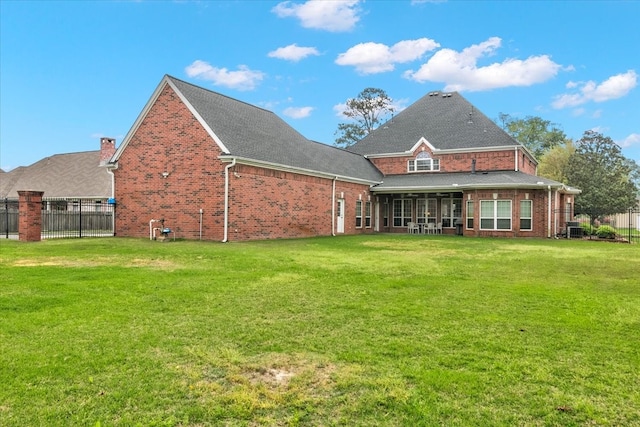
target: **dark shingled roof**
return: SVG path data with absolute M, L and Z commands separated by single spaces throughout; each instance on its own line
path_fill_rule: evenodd
M 333 175 L 375 182 L 381 181 L 382 175 L 367 159 L 342 149 L 309 140 L 296 131 L 283 120 L 272 112 L 188 83 L 170 76 L 166 76 L 193 107 L 228 150 L 230 156 L 242 158 Z
M 407 152 L 423 137 L 437 150 L 468 149 L 496 147 L 513 147 L 520 144 L 477 109 L 457 92 L 431 92 L 414 103 L 348 149 L 362 155 L 370 155 Z
M 44 191 L 44 198 L 61 197 L 88 198 L 111 198 L 111 177 L 108 173 L 106 167 L 100 166 L 100 150 L 84 152 L 54 155 L 43 159 L 29 166 L 17 168 L 3 174 L 0 180 L 0 197 L 18 198 L 18 191 L 27 190 Z
M 460 191 L 472 189 L 487 188 L 524 188 L 537 189 L 550 187 L 572 191 L 562 183 L 539 176 L 531 175 L 516 171 L 496 171 L 498 172 L 460 173 L 418 173 L 399 175 L 388 175 L 384 177 L 384 182 L 372 188 L 374 192 L 398 193 L 402 192 L 423 191 Z

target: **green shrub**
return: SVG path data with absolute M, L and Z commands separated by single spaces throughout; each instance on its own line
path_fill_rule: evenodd
M 596 228 L 591 225 L 590 223 L 586 222 L 582 223 L 580 225 L 583 230 L 584 235 L 588 236 L 590 235 L 594 235 L 596 232 Z
M 606 238 L 611 239 L 615 238 L 616 234 L 616 229 L 608 225 L 602 225 L 597 229 L 596 234 L 599 238 Z

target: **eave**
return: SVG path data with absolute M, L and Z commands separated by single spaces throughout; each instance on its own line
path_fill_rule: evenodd
M 240 164 L 258 167 L 299 174 L 327 179 L 336 179 L 341 181 L 367 185 L 371 186 L 381 184 L 381 181 L 365 180 L 365 179 L 336 174 L 301 168 L 280 164 L 231 155 L 223 155 L 218 157 L 222 162 L 227 163 L 232 162 L 235 158 L 236 164 Z

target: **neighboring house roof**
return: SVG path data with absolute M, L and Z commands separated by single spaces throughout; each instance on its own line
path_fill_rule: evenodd
M 457 92 L 430 92 L 352 146 L 348 150 L 365 156 L 381 154 L 410 152 L 423 137 L 435 150 L 464 150 L 517 147 L 521 145 Z
M 147 105 L 112 159 L 112 163 L 117 161 L 150 107 L 166 84 L 170 85 L 209 133 L 224 153 L 223 157 L 236 158 L 240 161 L 253 162 L 274 168 L 283 167 L 299 171 L 361 180 L 373 183 L 381 181 L 382 174 L 367 159 L 344 150 L 324 144 L 311 141 L 303 136 L 272 112 L 180 80 L 170 76 L 165 76 Z
M 543 177 L 531 175 L 516 171 L 499 171 L 495 172 L 483 172 L 475 173 L 463 172 L 453 173 L 419 173 L 399 175 L 386 175 L 383 183 L 372 187 L 372 192 L 397 193 L 409 193 L 413 191 L 460 191 L 474 189 L 490 189 L 511 188 L 534 189 L 544 189 L 551 188 L 571 194 L 577 194 L 581 191 L 558 182 Z
M 111 186 L 112 181 L 106 167 L 99 166 L 100 158 L 100 150 L 84 152 L 54 155 L 43 159 L 29 166 L 17 168 L 3 174 L 0 180 L 0 197 L 18 198 L 18 191 L 27 190 L 44 191 L 43 197 L 48 198 L 58 197 L 73 198 L 110 198 L 112 193 Z

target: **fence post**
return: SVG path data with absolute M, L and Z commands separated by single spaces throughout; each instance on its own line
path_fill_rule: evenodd
M 42 224 L 42 197 L 45 192 L 39 191 L 18 191 L 19 199 L 19 240 L 32 242 L 41 240 Z
M 6 239 L 10 238 L 9 237 L 9 216 L 8 199 L 6 196 L 4 200 L 5 204 L 5 225 L 6 225 L 5 229 L 6 235 Z

